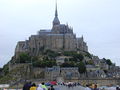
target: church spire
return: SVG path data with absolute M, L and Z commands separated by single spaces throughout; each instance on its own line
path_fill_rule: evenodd
M 83 42 L 84 40 L 83 34 L 81 38 L 82 40 Z
M 57 7 L 57 2 L 56 0 L 56 5 L 55 16 L 56 18 L 58 16 Z
M 55 25 L 59 25 L 60 23 L 59 19 L 58 18 L 57 4 L 57 0 L 56 3 L 55 16 L 53 22 L 53 27 Z

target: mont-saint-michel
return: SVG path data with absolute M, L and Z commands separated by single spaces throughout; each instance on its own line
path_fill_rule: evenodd
M 23 83 L 25 79 L 26 80 L 30 80 L 35 82 L 44 81 L 49 81 L 66 82 L 70 81 L 79 82 L 82 84 L 90 83 L 90 82 L 94 83 L 98 83 L 102 85 L 113 84 L 119 84 L 120 72 L 120 68 L 113 63 L 110 59 L 106 59 L 106 58 L 101 59 L 97 56 L 96 56 L 92 54 L 87 50 L 89 49 L 87 44 L 84 40 L 84 38 L 81 32 L 81 37 L 77 37 L 75 33 L 73 28 L 67 24 L 61 24 L 59 19 L 58 16 L 57 6 L 56 4 L 55 15 L 52 24 L 52 28 L 50 29 L 43 29 L 39 31 L 38 31 L 36 35 L 31 35 L 28 40 L 18 41 L 17 45 L 16 46 L 14 55 L 8 63 L 1 69 L 0 74 L 0 82 L 5 83 L 10 83 L 10 85 L 14 85 L 17 83 Z M 37 80 L 39 81 L 34 81 Z

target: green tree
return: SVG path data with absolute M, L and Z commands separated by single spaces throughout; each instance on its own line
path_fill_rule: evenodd
M 9 68 L 8 64 L 7 64 L 3 66 L 3 70 L 5 76 L 6 75 L 9 73 Z
M 72 56 L 78 52 L 70 51 L 65 51 L 64 50 L 63 55 L 68 56 Z
M 75 61 L 77 60 L 73 58 L 69 58 L 69 61 Z
M 32 62 L 34 62 L 38 61 L 38 57 L 36 56 L 32 57 L 31 58 Z
M 46 66 L 49 67 L 56 66 L 57 65 L 55 60 L 51 60 L 47 61 L 47 62 Z
M 82 61 L 84 58 L 82 54 L 73 54 L 73 56 L 72 54 L 73 58 L 77 60 L 78 61 Z
M 73 62 L 66 62 L 62 64 L 61 67 L 75 67 L 75 63 Z
M 86 62 L 87 63 L 85 64 L 94 65 L 94 61 L 92 60 L 90 60 Z
M 85 52 L 85 56 L 91 58 L 92 60 L 92 56 L 89 52 Z
M 79 73 L 85 73 L 86 72 L 86 68 L 85 64 L 81 61 L 80 61 L 77 66 L 78 66 L 78 69 Z
M 20 53 L 19 56 L 18 60 L 15 62 L 20 63 L 26 63 L 31 62 L 31 57 L 26 53 Z
M 73 51 L 65 51 L 63 54 L 63 55 L 68 56 L 72 56 L 74 59 L 74 61 L 81 61 L 85 58 L 84 57 L 83 55 L 79 53 L 79 55 L 77 52 Z
M 112 65 L 112 63 L 110 59 L 107 59 L 106 62 L 108 65 Z
M 64 61 L 67 62 L 69 61 L 68 58 L 65 58 Z
M 49 56 L 47 57 L 54 58 L 60 55 L 59 53 L 48 49 L 49 50 L 46 50 L 44 54 L 47 55 Z
M 33 64 L 33 67 L 41 67 L 41 63 L 42 64 L 40 60 L 36 60 L 38 61 L 35 61 L 31 64 Z
M 35 62 L 33 62 L 33 66 L 36 67 L 40 67 L 44 68 L 45 67 L 49 67 L 56 66 L 57 65 L 55 60 L 38 60 Z

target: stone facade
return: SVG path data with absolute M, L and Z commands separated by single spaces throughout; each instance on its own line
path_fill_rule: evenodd
M 73 32 L 73 29 L 67 25 L 63 24 L 60 24 L 60 22 L 58 18 L 57 9 L 56 7 L 55 17 L 53 21 L 53 24 L 52 29 L 48 30 L 42 30 L 38 31 L 38 34 L 37 35 L 33 35 L 29 37 L 29 40 L 23 41 L 18 42 L 15 50 L 15 54 L 17 55 L 19 53 L 24 52 L 28 52 L 32 55 L 37 55 L 35 56 L 39 55 L 39 54 L 42 49 L 46 50 L 49 49 L 55 51 L 63 51 L 61 50 L 68 51 L 75 51 L 79 50 L 88 52 L 88 48 L 85 42 L 84 41 L 83 36 L 78 38 Z
M 65 63 L 65 59 L 67 59 L 69 61 L 70 58 L 73 58 L 70 56 L 60 56 L 56 57 L 56 62 L 58 66 L 64 63 Z
M 73 79 L 79 79 L 80 75 L 78 71 L 78 67 L 72 67 L 66 68 L 68 67 L 64 68 L 60 68 L 59 66 L 54 66 L 51 68 L 46 68 L 45 71 L 45 78 L 48 80 L 55 80 L 59 77 L 60 77 L 64 78 L 62 79 L 65 80 L 70 79 L 68 80 Z
M 70 79 L 68 80 L 75 79 L 79 79 L 80 75 L 78 71 L 78 67 L 71 67 L 67 68 L 61 68 L 61 76 L 64 77 L 65 80 Z

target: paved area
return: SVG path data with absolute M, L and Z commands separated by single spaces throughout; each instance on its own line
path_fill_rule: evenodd
M 72 87 L 69 88 L 65 86 L 54 86 L 55 90 L 84 90 L 84 87 L 80 86 Z
M 80 86 L 78 86 L 71 88 L 73 87 L 69 88 L 65 86 L 54 86 L 55 90 L 84 90 L 84 88 Z M 4 89 L 7 90 L 23 90 L 21 89 Z M 1 90 L 1 89 L 0 88 L 0 90 Z

